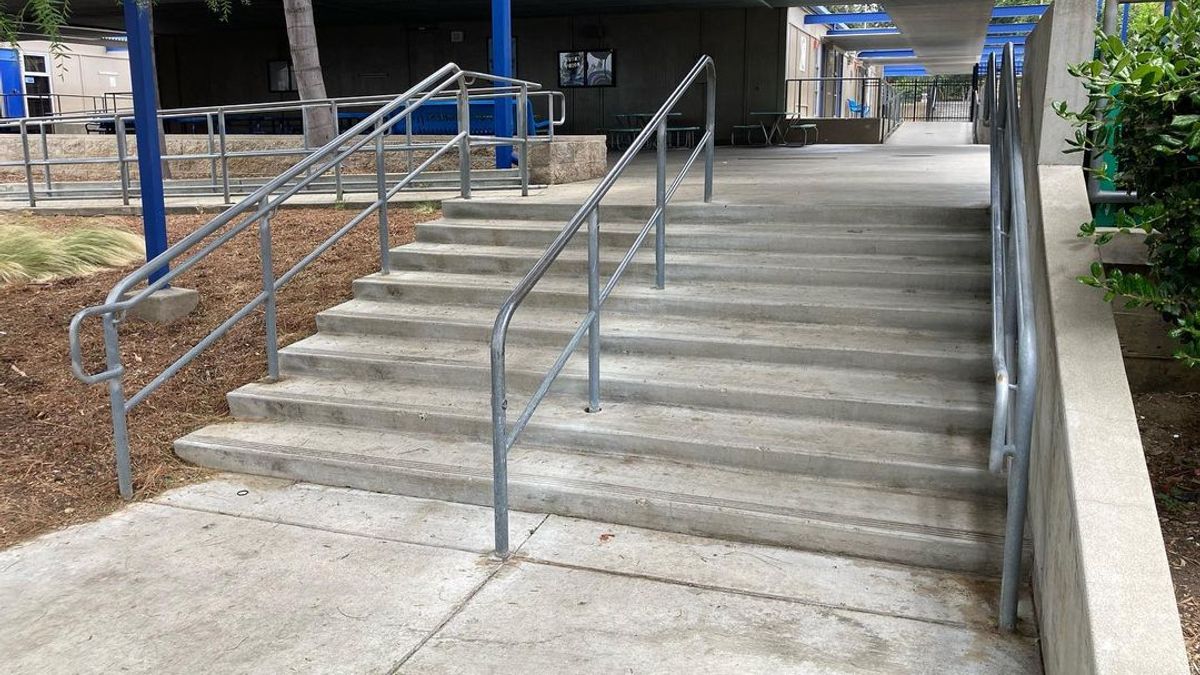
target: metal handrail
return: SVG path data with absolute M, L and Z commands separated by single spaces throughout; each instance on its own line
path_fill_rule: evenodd
M 703 149 L 705 156 L 704 202 L 711 202 L 715 146 L 715 102 L 716 72 L 713 58 L 703 55 L 664 103 L 500 307 L 491 336 L 491 398 L 493 437 L 493 498 L 496 554 L 503 558 L 509 555 L 507 455 L 583 337 L 588 333 L 589 377 L 589 413 L 600 411 L 599 389 L 600 311 L 651 229 L 655 228 L 656 286 L 661 290 L 665 284 L 665 232 L 668 204 Z M 505 361 L 508 330 L 515 312 L 578 232 L 586 219 L 588 226 L 588 313 L 538 387 L 510 432 L 506 423 L 507 397 Z M 599 274 L 599 205 L 652 135 L 656 135 L 657 170 L 656 175 L 656 208 L 602 289 Z M 669 115 L 700 75 L 705 75 L 706 115 L 705 132 L 673 181 L 668 186 L 666 172 L 667 128 Z
M 17 129 L 22 142 L 22 159 L 0 161 L 0 168 L 19 167 L 24 169 L 26 188 L 25 195 L 30 207 L 36 206 L 37 200 L 33 170 L 41 167 L 47 195 L 60 198 L 77 197 L 96 198 L 97 188 L 70 190 L 55 186 L 51 173 L 52 166 L 116 164 L 119 170 L 119 195 L 127 206 L 133 192 L 129 168 L 137 160 L 127 150 L 124 133 L 119 133 L 133 117 L 132 111 L 125 110 L 103 113 L 75 113 L 0 121 L 0 129 Z M 260 112 L 275 113 L 300 112 L 305 125 L 308 119 L 302 113 L 313 108 L 328 108 L 336 121 L 339 110 L 391 104 L 400 95 L 360 96 L 171 109 L 159 111 L 158 118 L 163 121 L 181 118 L 203 117 L 208 143 L 206 152 L 162 156 L 163 161 L 208 161 L 212 192 L 223 194 L 225 204 L 232 204 L 233 191 L 229 166 L 230 159 L 253 157 L 288 157 L 308 155 L 314 151 L 305 141 L 305 147 L 234 151 L 228 147 L 227 123 L 232 115 Z M 84 125 L 93 123 L 112 124 L 116 141 L 117 157 L 51 158 L 46 131 L 58 125 Z M 547 141 L 553 141 L 555 128 L 565 123 L 565 97 L 563 92 L 534 90 L 512 83 L 499 86 L 470 88 L 469 95 L 473 99 L 517 98 L 528 106 L 533 97 L 545 97 L 548 116 Z M 407 152 L 409 171 L 414 163 L 414 150 L 436 149 L 440 144 L 414 144 L 411 122 L 405 122 L 405 144 L 384 144 L 384 152 Z M 334 172 L 332 189 L 340 199 L 345 190 L 340 165 Z M 40 136 L 42 159 L 35 158 L 30 148 L 30 137 L 33 133 Z M 394 125 L 409 118 L 405 116 L 396 116 L 388 120 L 386 136 Z M 458 96 L 454 91 L 435 94 L 434 99 L 448 99 Z M 328 185 L 312 182 L 310 189 L 328 189 Z M 420 98 L 426 92 L 418 91 L 413 95 Z M 468 77 L 472 85 L 477 74 Z
M 1034 303 L 1022 143 L 1013 44 L 1007 43 L 998 73 L 995 55 L 989 57 L 985 95 L 985 117 L 990 127 L 993 326 L 992 330 L 995 401 L 988 468 L 994 473 L 1008 472 L 1008 495 L 998 623 L 1007 632 L 1016 628 L 1025 522 L 1029 487 L 1030 455 L 1038 380 L 1037 330 Z
M 266 354 L 269 378 L 279 377 L 275 298 L 278 290 L 370 215 L 378 213 L 380 266 L 382 275 L 390 273 L 387 203 L 446 152 L 458 148 L 462 198 L 471 198 L 471 144 L 481 138 L 469 134 L 470 79 L 481 78 L 520 87 L 519 110 L 522 114 L 528 104 L 526 92 L 541 86 L 527 81 L 464 70 L 450 62 L 319 149 L 118 282 L 110 292 L 105 303 L 82 310 L 70 321 L 69 334 L 71 368 L 77 378 L 88 384 L 108 383 L 120 493 L 127 499 L 132 498 L 132 476 L 126 420 L 129 412 L 242 319 L 262 305 L 266 313 Z M 123 382 L 124 369 L 119 348 L 118 324 L 129 311 L 253 224 L 258 223 L 263 287 L 256 297 L 228 318 L 131 397 L 126 398 Z M 284 202 L 374 140 L 375 145 L 377 198 L 286 272 L 276 277 L 271 263 L 270 215 Z M 386 183 L 382 140 L 389 126 L 405 118 L 440 93 L 452 90 L 456 89 L 459 132 L 390 188 Z M 105 371 L 89 373 L 84 364 L 80 336 L 83 323 L 92 316 L 102 317 L 106 360 Z M 519 117 L 516 138 L 485 137 L 481 140 L 517 147 L 526 195 L 530 138 L 526 123 Z M 184 255 L 212 236 L 212 240 L 191 255 Z M 134 287 L 146 280 L 146 287 L 134 292 Z

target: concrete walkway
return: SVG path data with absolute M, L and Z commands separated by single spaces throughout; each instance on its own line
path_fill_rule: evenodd
M 489 558 L 491 511 L 479 507 L 230 475 L 137 504 L 98 522 L 56 532 L 0 553 L 0 670 L 6 673 L 389 672 L 560 672 L 569 663 L 571 672 L 912 673 L 1037 672 L 1039 665 L 1032 640 L 993 634 L 978 579 L 784 549 L 733 543 L 536 514 L 513 514 L 518 555 L 504 565 Z M 836 572 L 839 583 L 831 596 L 827 579 Z

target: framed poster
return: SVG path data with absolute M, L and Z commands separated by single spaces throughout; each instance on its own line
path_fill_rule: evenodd
M 616 83 L 613 50 L 609 49 L 591 50 L 559 51 L 558 56 L 559 88 L 577 87 L 613 87 Z

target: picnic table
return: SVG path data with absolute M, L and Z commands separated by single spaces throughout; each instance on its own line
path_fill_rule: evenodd
M 787 145 L 785 124 L 792 113 L 787 111 L 763 111 L 761 112 L 750 112 L 751 117 L 765 118 L 761 125 L 766 129 L 766 144 Z M 772 142 L 778 137 L 778 143 Z
M 649 125 L 657 113 L 617 113 L 613 115 L 619 126 L 606 130 L 612 139 L 613 148 L 622 149 L 631 143 L 644 128 Z M 670 126 L 671 119 L 682 117 L 682 112 L 669 112 L 667 116 L 668 146 L 674 141 L 674 145 L 678 147 L 680 138 L 694 139 L 695 133 L 699 131 L 700 127 L 682 126 Z M 649 146 L 653 147 L 656 140 L 652 137 Z

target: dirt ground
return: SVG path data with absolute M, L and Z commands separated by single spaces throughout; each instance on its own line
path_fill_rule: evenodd
M 43 284 L 0 286 L 0 548 L 47 530 L 94 518 L 119 507 L 106 386 L 85 386 L 71 375 L 66 332 L 72 315 L 84 307 L 102 302 L 107 292 L 129 269 Z M 176 459 L 171 448 L 172 440 L 227 414 L 225 392 L 265 375 L 262 311 L 248 317 L 139 406 L 129 415 L 136 496 L 148 496 L 203 476 L 203 472 Z M 250 228 L 182 277 L 174 285 L 200 290 L 201 306 L 189 317 L 166 327 L 130 319 L 121 325 L 121 345 L 125 366 L 127 395 L 131 395 L 260 291 L 261 283 L 256 228 Z M 314 314 L 350 296 L 352 279 L 378 270 L 377 221 L 373 218 L 361 224 L 290 283 L 278 296 L 280 346 L 308 336 L 315 330 Z M 354 215 L 349 209 L 307 209 L 279 211 L 272 221 L 275 269 L 280 275 Z M 439 216 L 434 207 L 391 208 L 389 222 L 393 246 L 411 241 L 415 224 Z M 20 222 L 56 230 L 102 223 L 139 231 L 140 221 L 133 218 L 83 218 L 22 215 Z M 85 330 L 85 356 L 92 373 L 102 369 L 103 350 L 98 321 Z M 172 215 L 167 229 L 174 242 L 204 223 L 210 216 Z
M 1194 674 L 1200 675 L 1200 393 L 1186 394 L 1135 394 L 1135 403 L 1164 539 L 1176 589 L 1177 599 Z

